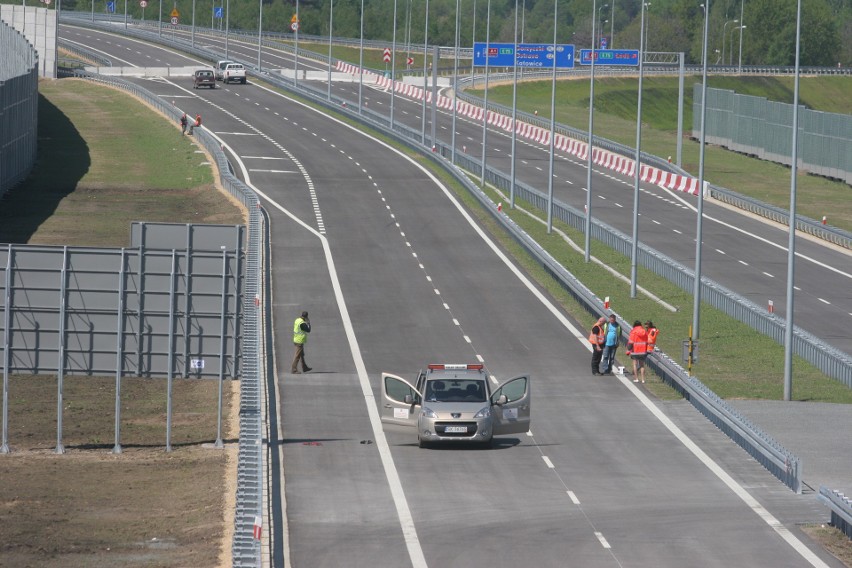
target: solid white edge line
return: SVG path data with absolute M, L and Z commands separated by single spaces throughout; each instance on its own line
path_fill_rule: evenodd
M 378 452 L 389 484 L 389 488 L 393 499 L 413 568 L 428 568 L 417 534 L 411 513 L 382 426 L 376 403 L 370 385 L 368 376 L 344 299 L 327 238 L 252 185 L 245 167 L 235 151 L 221 139 L 211 133 L 232 156 L 236 159 L 245 178 L 245 183 L 254 191 L 271 205 L 286 215 L 320 240 L 323 248 L 327 266 L 337 302 L 365 401 Z
M 775 243 L 770 240 L 736 226 L 730 224 L 704 213 L 704 218 L 719 224 L 726 228 L 739 232 L 745 235 L 749 236 L 758 241 L 786 252 L 789 252 L 786 246 Z M 811 257 L 796 252 L 795 256 L 842 276 L 852 279 L 852 274 L 848 273 L 826 264 Z M 661 188 L 692 211 L 697 212 L 697 208 L 667 188 Z M 773 227 L 777 229 L 783 230 L 783 228 Z
M 692 453 L 756 514 L 808 562 L 816 568 L 830 568 L 797 538 L 779 521 L 770 513 L 744 488 L 739 484 L 682 431 L 637 387 L 622 375 L 617 375 L 619 379 L 654 416 Z

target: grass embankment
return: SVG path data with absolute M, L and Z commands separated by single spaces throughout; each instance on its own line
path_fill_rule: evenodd
M 225 519 L 236 488 L 227 480 L 234 478 L 238 383 L 224 384 L 224 438 L 229 444 L 224 452 L 205 447 L 216 440 L 217 381 L 176 380 L 173 389 L 172 453 L 164 453 L 166 426 L 166 380 L 122 378 L 121 455 L 113 455 L 115 378 L 66 376 L 63 387 L 63 443 L 67 454 L 56 455 L 57 378 L 41 376 L 11 376 L 9 394 L 9 455 L 0 458 L 0 565 L 53 567 L 160 566 L 229 566 L 230 552 L 222 546 L 234 523 Z M 30 177 L 0 202 L 0 242 L 59 245 L 128 246 L 131 220 L 242 224 L 244 214 L 213 186 L 213 173 L 205 155 L 165 119 L 122 92 L 79 80 L 40 82 L 38 160 Z

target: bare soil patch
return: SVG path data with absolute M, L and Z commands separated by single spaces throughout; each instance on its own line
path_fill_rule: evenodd
M 166 420 L 166 380 L 125 378 L 122 385 L 121 454 L 114 454 L 114 378 L 66 377 L 63 390 L 63 442 L 66 454 L 55 454 L 57 398 L 56 377 L 16 376 L 10 379 L 9 438 L 12 453 L 0 457 L 0 566 L 82 567 L 121 566 L 219 566 L 226 527 L 224 518 L 226 477 L 232 476 L 236 465 L 229 462 L 229 452 L 215 449 L 218 392 L 216 380 L 175 380 L 173 392 L 172 452 L 165 452 Z M 224 382 L 223 415 L 227 421 L 238 398 L 238 382 Z M 228 421 L 223 427 L 223 437 L 230 446 L 236 446 L 234 425 Z

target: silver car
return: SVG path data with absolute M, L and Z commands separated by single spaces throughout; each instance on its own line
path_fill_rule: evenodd
M 528 431 L 530 426 L 530 380 L 528 376 L 515 377 L 493 388 L 492 381 L 481 364 L 467 365 L 435 364 L 420 372 L 414 384 L 390 373 L 382 373 L 383 402 L 382 423 L 416 428 L 419 446 L 424 447 L 434 442 L 491 444 L 494 436 L 523 433 Z

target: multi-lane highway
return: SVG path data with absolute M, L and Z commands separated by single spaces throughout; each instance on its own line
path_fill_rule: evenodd
M 240 175 L 258 191 L 271 217 L 273 297 L 281 469 L 273 473 L 277 499 L 273 504 L 273 563 L 301 567 L 390 567 L 581 566 L 585 567 L 776 566 L 842 566 L 799 531 L 798 523 L 825 518 L 814 497 L 793 495 L 684 402 L 658 404 L 624 376 L 592 378 L 585 333 L 488 237 L 447 189 L 427 171 L 391 147 L 280 93 L 252 84 L 195 92 L 188 78 L 138 79 L 150 90 L 191 114 L 202 113 L 205 127 L 221 139 Z M 494 449 L 418 449 L 413 433 L 384 430 L 378 420 L 381 370 L 409 377 L 429 362 L 476 362 L 480 359 L 499 380 L 527 372 L 532 378 L 532 428 L 528 434 L 502 439 Z M 61 26 L 60 36 L 119 57 L 129 66 L 183 66 L 198 63 L 172 51 L 100 32 Z M 664 244 L 682 231 L 682 260 L 689 259 L 689 204 L 647 187 L 641 233 Z M 599 176 L 600 195 L 595 214 L 614 225 L 630 217 L 625 181 Z M 311 374 L 289 375 L 292 321 L 303 310 L 310 310 L 313 328 L 306 352 Z M 770 268 L 771 246 L 751 257 L 743 243 L 718 240 L 719 256 L 747 262 L 742 271 Z M 584 172 L 564 160 L 558 170 L 559 199 L 581 201 Z M 541 184 L 542 149 L 522 144 L 518 151 L 526 182 Z M 399 100 L 399 118 L 419 122 L 419 104 Z M 505 160 L 505 140 L 492 133 L 494 161 Z M 746 222 L 722 209 L 710 212 L 737 228 Z M 264 53 L 265 65 L 284 67 L 288 57 Z M 475 126 L 461 121 L 458 136 L 474 139 Z M 370 91 L 371 107 L 387 104 L 387 94 Z M 719 235 L 741 234 L 728 227 Z

